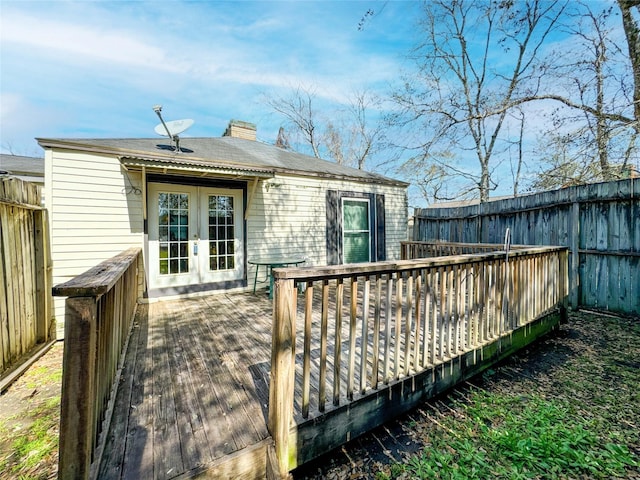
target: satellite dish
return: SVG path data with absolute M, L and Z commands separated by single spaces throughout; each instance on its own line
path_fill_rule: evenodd
M 175 145 L 174 151 L 179 154 L 180 152 L 179 140 L 180 142 L 179 134 L 185 131 L 193 125 L 194 121 L 191 119 L 185 119 L 166 122 L 163 119 L 161 113 L 162 109 L 162 105 L 156 105 L 152 108 L 162 122 L 155 127 L 155 132 L 160 135 L 169 137 Z
M 184 132 L 194 124 L 194 119 L 182 119 L 180 120 L 175 120 L 161 123 L 155 126 L 154 131 L 159 135 L 166 136 L 172 138 Z

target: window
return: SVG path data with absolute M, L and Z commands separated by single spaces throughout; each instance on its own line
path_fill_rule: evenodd
M 369 200 L 349 199 L 344 198 L 342 203 L 343 225 L 343 263 L 358 263 L 370 261 L 370 234 L 369 211 Z
M 382 261 L 386 259 L 385 223 L 385 200 L 384 195 L 372 193 L 327 190 L 326 197 L 326 252 L 328 265 L 373 261 Z

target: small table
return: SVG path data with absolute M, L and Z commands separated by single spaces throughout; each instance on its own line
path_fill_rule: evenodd
M 248 263 L 256 266 L 256 271 L 254 279 L 253 293 L 255 294 L 258 274 L 261 266 L 265 266 L 267 270 L 266 274 L 267 278 L 260 283 L 270 281 L 269 296 L 270 300 L 273 295 L 273 277 L 272 272 L 273 268 L 278 268 L 290 266 L 296 266 L 305 263 L 305 259 L 298 258 L 276 257 L 268 257 L 266 258 L 260 258 L 249 260 Z

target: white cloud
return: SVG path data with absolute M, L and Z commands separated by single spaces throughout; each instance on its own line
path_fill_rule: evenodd
M 244 118 L 258 123 L 261 132 L 277 131 L 278 121 L 257 100 L 260 92 L 277 92 L 290 86 L 304 85 L 315 87 L 320 98 L 328 103 L 345 102 L 354 89 L 385 89 L 387 83 L 399 73 L 398 60 L 391 51 L 402 52 L 400 45 L 389 45 L 385 31 L 397 36 L 406 26 L 376 24 L 364 32 L 357 32 L 357 22 L 368 6 L 357 2 L 102 2 L 49 1 L 45 2 L 16 2 L 3 0 L 0 22 L 3 142 L 9 133 L 4 123 L 10 118 L 15 121 L 10 135 L 19 137 L 105 135 L 138 136 L 151 132 L 155 119 L 150 106 L 162 102 L 170 118 L 191 117 L 197 119 L 191 134 L 219 135 L 230 118 Z M 415 3 L 392 3 L 384 12 L 402 10 L 406 25 L 407 6 Z
M 130 32 L 120 29 L 109 29 L 100 25 L 75 24 L 20 14 L 14 14 L 3 19 L 0 39 L 7 50 L 12 43 L 15 49 L 24 51 L 25 56 L 49 57 L 63 64 L 74 65 L 80 64 L 90 68 L 93 63 L 115 67 L 140 68 L 177 72 L 182 72 L 188 67 L 178 59 L 170 57 L 169 53 L 161 46 L 153 45 L 135 36 L 135 32 Z

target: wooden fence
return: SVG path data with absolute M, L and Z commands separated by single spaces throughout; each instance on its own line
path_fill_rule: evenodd
M 51 282 L 51 265 L 49 247 L 49 233 L 47 219 L 47 212 L 41 205 L 41 190 L 39 186 L 11 177 L 0 177 L 0 379 L 6 379 L 13 374 L 26 359 L 43 346 L 55 339 L 55 328 L 52 317 Z
M 140 291 L 140 278 L 144 276 L 141 249 L 131 248 L 61 285 L 54 287 L 54 295 L 67 297 L 65 307 L 65 341 L 63 368 L 59 454 L 59 479 L 85 479 L 95 475 L 91 470 L 92 461 L 100 458 L 100 433 L 108 431 L 114 400 L 112 388 L 117 385 L 123 356 L 129 336 Z
M 513 243 L 528 245 L 560 245 L 570 248 L 570 306 L 602 309 L 625 314 L 640 315 L 640 178 L 580 186 L 464 207 L 415 209 L 413 241 L 433 241 L 499 243 L 503 241 L 506 228 L 510 229 Z
M 520 347 L 542 333 L 535 323 L 551 314 L 563 315 L 567 289 L 567 248 L 531 247 L 506 254 L 501 252 L 343 266 L 274 270 L 275 295 L 268 426 L 275 442 L 275 456 L 281 472 L 285 472 L 413 407 L 419 402 L 486 368 L 504 354 Z M 305 287 L 300 306 L 296 286 Z

